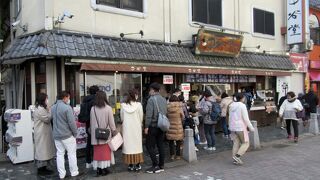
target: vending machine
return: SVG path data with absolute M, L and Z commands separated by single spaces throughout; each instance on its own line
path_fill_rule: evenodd
M 34 159 L 34 154 L 33 131 L 33 122 L 31 116 L 31 110 L 10 109 L 6 111 L 4 115 L 4 119 L 8 122 L 8 129 L 5 135 L 6 140 L 9 144 L 9 148 L 7 152 L 7 155 L 14 165 L 15 164 L 24 162 L 33 161 Z

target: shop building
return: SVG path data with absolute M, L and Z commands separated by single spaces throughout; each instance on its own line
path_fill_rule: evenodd
M 284 38 L 281 34 L 281 29 L 284 25 L 286 18 L 283 12 L 286 3 L 278 0 L 266 1 L 262 0 L 230 1 L 217 0 L 212 4 L 207 1 L 182 0 L 172 1 L 167 0 L 159 1 L 138 0 L 128 2 L 120 0 L 121 4 L 113 4 L 108 1 L 96 0 L 87 1 L 81 0 L 75 5 L 73 1 L 35 0 L 21 2 L 17 8 L 19 13 L 11 17 L 13 23 L 19 19 L 20 26 L 11 30 L 13 39 L 1 58 L 4 72 L 2 80 L 5 85 L 5 93 L 7 108 L 26 108 L 35 101 L 36 93 L 45 92 L 49 95 L 49 101 L 54 104 L 58 91 L 67 90 L 71 92 L 73 106 L 80 104 L 82 98 L 86 93 L 88 86 L 96 84 L 103 90 L 107 92 L 109 99 L 116 113 L 127 89 L 135 88 L 141 91 L 141 97 L 146 97 L 146 92 L 149 84 L 155 81 L 163 84 L 164 75 L 170 75 L 170 83 L 164 87 L 169 92 L 183 83 L 190 83 L 191 90 L 198 90 L 209 86 L 211 90 L 228 91 L 229 94 L 247 87 L 260 93 L 261 97 L 253 109 L 262 113 L 266 113 L 266 106 L 274 108 L 277 101 L 277 78 L 290 76 L 294 67 L 288 56 L 284 55 L 286 47 Z M 209 48 L 209 53 L 198 53 L 194 50 L 199 44 L 211 46 L 214 41 L 210 39 L 202 38 L 195 40 L 193 34 L 198 36 L 201 29 L 209 30 L 229 38 L 234 35 L 241 36 L 241 43 L 236 46 L 236 51 L 231 55 L 219 48 Z M 16 3 L 11 3 L 12 8 L 16 7 Z M 40 7 L 35 9 L 35 3 Z M 231 46 L 231 51 L 235 51 Z
M 284 56 L 247 52 L 241 52 L 238 57 L 227 57 L 195 55 L 192 52 L 192 47 L 172 44 L 107 37 L 90 34 L 83 34 L 60 31 L 45 31 L 18 38 L 9 51 L 3 57 L 3 64 L 12 66 L 12 76 L 7 83 L 9 88 L 17 89 L 10 94 L 6 94 L 7 101 L 10 101 L 10 97 L 15 97 L 13 92 L 17 92 L 16 104 L 22 108 L 26 108 L 34 102 L 37 93 L 42 92 L 49 94 L 49 102 L 54 103 L 57 92 L 66 89 L 71 92 L 71 104 L 74 106 L 79 105 L 89 86 L 97 85 L 108 94 L 109 100 L 115 111 L 119 108 L 118 103 L 122 101 L 127 91 L 133 88 L 140 90 L 142 97 L 146 97 L 148 85 L 153 82 L 163 83 L 163 75 L 169 75 L 173 77 L 172 85 L 165 85 L 168 92 L 183 83 L 191 83 L 191 90 L 200 90 L 205 85 L 211 86 L 212 90 L 226 91 L 231 94 L 244 88 L 248 87 L 262 93 L 263 100 L 255 105 L 252 110 L 265 110 L 264 100 L 273 102 L 276 95 L 276 77 L 289 76 L 294 67 L 288 56 Z

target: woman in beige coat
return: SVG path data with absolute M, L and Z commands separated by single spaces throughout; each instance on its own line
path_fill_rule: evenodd
M 106 93 L 102 91 L 97 91 L 94 106 L 91 108 L 90 119 L 91 144 L 93 145 L 93 167 L 97 172 L 97 176 L 103 175 L 104 176 L 110 172 L 107 168 L 114 164 L 112 157 L 112 152 L 108 144 L 112 136 L 112 134 L 116 134 L 116 128 L 114 120 L 112 108 L 108 104 Z M 111 131 L 108 140 L 101 140 L 96 139 L 95 132 L 96 128 L 107 128 Z
M 180 148 L 182 141 L 184 137 L 183 128 L 183 123 L 184 115 L 181 102 L 180 101 L 178 97 L 174 95 L 170 97 L 168 106 L 167 107 L 167 115 L 170 122 L 170 127 L 166 135 L 167 139 L 169 140 L 170 154 L 172 160 L 176 158 L 177 159 L 181 159 L 181 155 Z M 176 141 L 176 146 L 175 148 L 174 141 Z
M 33 114 L 34 124 L 34 131 L 35 153 L 35 159 L 37 164 L 38 170 L 38 174 L 41 175 L 46 175 L 53 174 L 53 171 L 48 169 L 47 168 L 48 164 L 52 166 L 54 164 L 53 159 L 56 153 L 56 151 L 53 138 L 51 120 L 51 115 L 48 106 L 48 98 L 46 94 L 42 93 L 40 93 L 37 98 L 36 101 L 36 105 L 35 110 Z
M 138 91 L 134 90 L 130 90 L 127 97 L 126 102 L 121 104 L 121 111 L 120 116 L 121 114 L 122 125 L 123 139 L 124 141 L 122 149 L 123 155 L 124 163 L 128 165 L 128 171 L 141 171 L 141 163 L 143 163 L 143 158 L 142 135 L 143 110 L 141 103 L 137 102 L 138 96 Z

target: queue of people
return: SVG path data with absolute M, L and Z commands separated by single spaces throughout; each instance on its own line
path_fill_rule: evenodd
M 186 126 L 193 129 L 196 144 L 206 144 L 204 150 L 215 151 L 215 130 L 219 120 L 223 130 L 223 137 L 233 140 L 232 158 L 233 163 L 239 165 L 243 164 L 242 158 L 249 146 L 249 131 L 255 131 L 249 119 L 246 97 L 244 93 L 237 93 L 230 97 L 224 92 L 220 98 L 216 98 L 208 91 L 201 94 L 195 94 L 191 101 L 186 104 L 180 90 L 176 90 L 168 100 L 160 95 L 160 84 L 152 83 L 149 88 L 149 98 L 147 102 L 145 116 L 142 104 L 138 102 L 139 94 L 138 90 L 130 90 L 127 94 L 126 100 L 121 104 L 120 117 L 122 124 L 121 132 L 123 140 L 122 149 L 123 161 L 131 172 L 136 172 L 142 169 L 141 165 L 144 161 L 142 140 L 144 135 L 146 139 L 146 148 L 153 165 L 147 169 L 146 173 L 159 173 L 164 171 L 165 147 L 165 140 L 168 140 L 171 160 L 181 160 L 181 152 L 184 136 L 184 130 Z M 48 104 L 48 98 L 46 94 L 40 93 L 37 98 L 35 111 L 33 116 L 34 120 L 35 158 L 39 175 L 49 175 L 54 173 L 54 157 L 56 157 L 56 164 L 60 179 L 64 179 L 66 175 L 64 153 L 67 152 L 71 176 L 79 176 L 79 172 L 77 163 L 76 144 L 77 129 L 72 109 L 70 105 L 70 94 L 64 90 L 58 96 L 57 102 L 50 108 Z M 90 95 L 83 99 L 79 120 L 87 124 L 88 140 L 86 151 L 86 167 L 95 169 L 97 176 L 104 176 L 110 173 L 109 167 L 115 163 L 114 155 L 109 145 L 110 139 L 118 133 L 116 127 L 112 108 L 109 104 L 106 93 L 99 90 L 96 85 L 89 88 Z M 297 123 L 299 118 L 296 112 L 300 112 L 308 106 L 313 112 L 312 104 L 317 99 L 305 97 L 299 101 L 293 92 L 288 92 L 286 97 L 279 109 L 279 115 L 286 121 L 288 137 L 298 143 L 298 133 Z M 158 126 L 159 113 L 166 115 L 170 123 L 170 129 L 166 132 L 162 131 Z M 294 130 L 293 137 L 290 128 L 292 123 Z M 101 131 L 107 133 L 106 137 L 101 135 Z

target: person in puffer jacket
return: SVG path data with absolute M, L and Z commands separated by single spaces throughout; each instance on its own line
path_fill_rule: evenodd
M 181 158 L 181 152 L 180 147 L 182 143 L 184 136 L 183 125 L 184 115 L 181 102 L 177 96 L 171 96 L 169 100 L 169 104 L 167 106 L 167 116 L 170 122 L 170 127 L 166 134 L 166 136 L 169 141 L 169 145 L 171 160 L 175 159 L 180 160 Z
M 244 162 L 240 159 L 246 152 L 249 147 L 249 140 L 248 129 L 253 132 L 254 128 L 251 123 L 249 119 L 247 108 L 245 104 L 244 105 L 245 99 L 245 98 L 244 94 L 240 93 L 236 93 L 234 96 L 234 102 L 231 103 L 229 109 L 229 129 L 231 132 L 230 136 L 233 142 L 232 159 L 233 157 L 234 163 L 234 164 L 238 165 L 242 165 L 243 163 Z
M 281 117 L 286 121 L 287 135 L 288 133 L 288 139 L 292 139 L 291 128 L 291 123 L 292 123 L 294 131 L 294 142 L 297 143 L 298 141 L 298 137 L 299 133 L 298 128 L 298 120 L 299 120 L 296 115 L 296 113 L 303 110 L 303 107 L 300 101 L 299 100 L 298 101 L 294 92 L 288 92 L 287 94 L 287 98 L 283 103 L 280 108 L 279 115 Z

